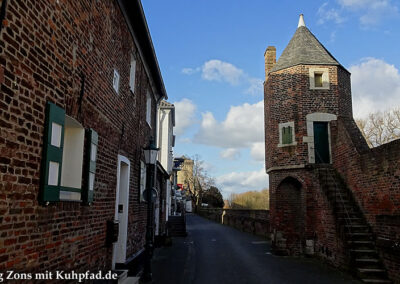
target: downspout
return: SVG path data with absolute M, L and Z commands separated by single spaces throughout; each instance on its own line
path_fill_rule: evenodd
M 165 96 L 164 94 L 163 96 L 159 97 L 159 98 L 156 102 L 156 110 L 155 114 L 156 118 L 155 124 L 156 122 L 155 129 L 154 141 L 156 141 L 156 147 L 159 148 L 159 124 L 159 105 L 161 101 Z M 154 168 L 154 177 L 153 184 L 156 185 L 157 183 L 157 163 L 155 163 Z M 159 191 L 159 197 L 160 203 L 159 201 L 160 210 L 162 207 L 162 203 L 161 192 L 161 188 Z M 155 216 L 152 217 L 154 218 L 153 223 L 155 220 Z M 155 210 L 155 208 L 152 209 Z M 159 227 L 158 230 L 160 227 L 159 225 Z

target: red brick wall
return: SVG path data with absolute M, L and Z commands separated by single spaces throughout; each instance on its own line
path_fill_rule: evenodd
M 200 215 L 204 217 L 222 224 L 230 226 L 242 231 L 250 233 L 270 239 L 270 225 L 269 210 L 262 210 L 240 209 L 230 209 L 212 208 L 208 209 L 204 208 L 201 208 L 198 213 Z
M 139 183 L 141 148 L 147 141 L 150 134 L 154 135 L 155 124 L 151 130 L 145 121 L 146 91 L 149 87 L 149 81 L 124 19 L 116 1 L 55 1 L 39 0 L 35 1 L 9 1 L 6 18 L 8 23 L 0 35 L 0 210 L 0 270 L 8 269 L 36 271 L 63 269 L 85 270 L 110 269 L 112 249 L 105 247 L 106 221 L 114 219 L 117 155 L 125 155 L 131 162 L 129 205 L 128 246 L 127 256 L 134 254 L 143 247 L 146 218 L 146 206 L 139 202 Z M 75 118 L 86 128 L 93 127 L 99 134 L 97 169 L 93 205 L 89 207 L 70 202 L 62 202 L 43 207 L 38 204 L 38 197 L 44 126 L 44 113 L 46 101 L 51 101 L 66 109 L 67 114 Z M 134 95 L 128 89 L 131 50 L 137 57 L 136 86 Z M 81 74 L 85 74 L 85 93 L 82 105 L 82 112 L 78 113 L 78 101 L 81 84 Z M 120 90 L 118 95 L 112 88 L 113 68 L 118 70 L 120 77 Z M 152 108 L 154 118 L 155 102 Z
M 334 156 L 334 165 L 352 191 L 356 199 L 377 237 L 391 240 L 393 243 L 400 242 L 400 139 L 369 150 L 365 142 L 361 140 L 359 131 L 353 120 L 343 119 L 339 118 L 338 123 L 338 133 L 335 140 L 333 152 Z M 392 278 L 400 282 L 400 255 L 398 250 L 391 249 L 387 250 L 383 249 L 382 251 L 386 266 Z
M 337 233 L 337 229 L 333 212 L 313 170 L 309 169 L 299 169 L 297 170 L 283 170 L 271 172 L 269 176 L 270 200 L 270 209 L 271 231 L 274 235 L 273 240 L 277 250 L 283 251 L 291 255 L 295 255 L 307 253 L 306 248 L 306 240 L 311 240 L 315 243 L 313 247 L 315 256 L 319 257 L 329 262 L 335 266 L 347 266 L 347 260 L 342 241 Z M 282 184 L 284 182 L 294 184 L 301 183 L 300 192 L 295 193 L 298 189 L 293 187 L 289 187 Z

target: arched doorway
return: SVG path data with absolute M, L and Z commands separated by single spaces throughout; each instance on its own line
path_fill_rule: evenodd
M 285 245 L 281 244 L 281 248 L 286 250 L 291 255 L 302 254 L 302 248 L 301 241 L 304 229 L 304 216 L 302 192 L 302 184 L 296 179 L 292 177 L 286 177 L 279 185 L 276 191 L 276 202 L 275 225 L 277 230 L 281 232 Z

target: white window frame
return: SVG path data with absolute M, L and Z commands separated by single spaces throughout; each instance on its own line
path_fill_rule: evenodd
M 133 93 L 135 92 L 135 88 L 136 70 L 136 60 L 133 54 L 131 55 L 130 72 L 130 77 L 129 84 L 131 92 Z
M 148 124 L 151 129 L 151 116 L 152 98 L 149 91 L 148 93 L 147 91 L 146 98 L 146 121 Z
M 330 89 L 329 74 L 329 68 L 321 68 L 317 67 L 315 68 L 309 68 L 309 69 L 310 89 L 315 90 L 326 90 Z M 315 74 L 322 74 L 322 87 L 316 87 L 315 84 Z
M 292 122 L 279 123 L 279 142 L 278 147 L 296 146 L 297 144 L 296 140 L 295 139 L 295 132 L 294 121 L 290 121 Z M 288 144 L 283 144 L 283 128 L 289 126 L 291 127 L 293 131 L 292 136 L 292 142 Z
M 115 69 L 114 68 L 113 83 L 113 88 L 118 95 L 119 91 L 119 86 L 120 80 L 120 76 L 117 70 Z

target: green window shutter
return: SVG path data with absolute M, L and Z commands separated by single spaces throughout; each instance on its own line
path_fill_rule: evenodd
M 288 126 L 289 127 L 283 127 L 282 130 L 282 144 L 292 144 L 293 139 L 292 141 L 293 135 L 292 127 Z
M 86 183 L 83 189 L 82 194 L 82 199 L 84 203 L 90 205 L 93 201 L 94 186 L 96 170 L 97 153 L 98 145 L 98 136 L 97 132 L 90 128 L 87 132 L 87 139 L 86 158 L 85 175 Z
M 65 114 L 65 110 L 50 102 L 47 101 L 46 110 L 44 138 L 41 171 L 40 193 L 39 200 L 44 203 L 52 201 L 59 201 L 60 186 L 62 165 L 63 149 L 64 136 Z

